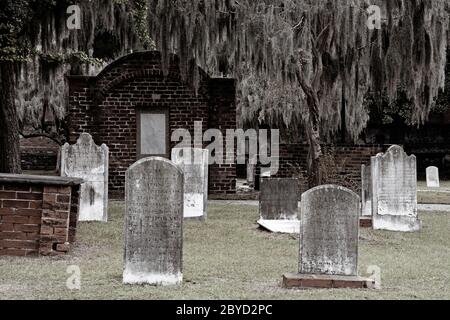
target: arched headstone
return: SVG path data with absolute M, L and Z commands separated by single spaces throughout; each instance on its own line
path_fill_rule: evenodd
M 101 221 L 106 222 L 108 217 L 108 180 L 109 152 L 108 147 L 104 144 L 97 146 L 89 133 L 82 133 L 77 141 L 75 145 L 64 144 L 61 150 L 61 175 L 67 177 L 82 178 L 84 182 L 81 186 L 80 195 L 79 221 Z
M 359 220 L 361 207 L 360 198 L 356 193 L 344 187 L 333 185 L 323 185 L 309 190 L 302 194 L 301 204 L 299 255 L 299 272 L 295 274 L 284 274 L 283 279 L 283 287 L 343 288 L 374 288 L 374 280 L 358 276 L 358 258 Z
M 303 274 L 319 274 L 357 276 L 358 247 L 360 204 L 360 197 L 352 191 L 343 187 L 331 185 L 324 185 L 309 190 L 302 194 L 301 205 L 300 232 L 300 251 L 299 272 Z
M 437 167 L 433 166 L 426 168 L 426 177 L 427 187 L 435 188 L 439 188 L 440 186 L 439 174 L 439 170 Z
M 389 148 L 386 153 L 377 155 L 371 158 L 373 203 L 372 208 L 374 229 L 380 229 L 392 231 L 412 232 L 420 229 L 420 222 L 417 216 L 417 184 L 416 157 L 413 155 L 409 156 L 404 152 L 402 147 L 395 145 Z
M 152 157 L 142 159 L 131 166 L 126 173 L 126 203 L 124 263 L 123 282 L 127 284 L 140 284 L 167 285 L 178 284 L 182 282 L 183 204 L 183 174 L 180 168 L 168 160 L 160 157 Z

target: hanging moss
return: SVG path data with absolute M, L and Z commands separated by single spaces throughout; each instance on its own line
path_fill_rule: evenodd
M 382 30 L 371 30 L 366 26 L 368 1 L 340 0 L 269 0 L 254 1 L 250 0 L 191 0 L 150 0 L 149 16 L 152 35 L 157 41 L 158 49 L 163 52 L 163 66 L 167 69 L 170 53 L 178 53 L 181 59 L 181 72 L 185 79 L 196 85 L 197 74 L 188 75 L 189 62 L 193 61 L 203 67 L 211 74 L 220 75 L 226 65 L 226 74 L 238 78 L 239 108 L 242 120 L 251 122 L 255 118 L 266 123 L 282 122 L 288 126 L 297 126 L 303 122 L 302 115 L 307 114 L 305 98 L 295 75 L 297 67 L 319 96 L 322 135 L 326 137 L 336 132 L 341 124 L 342 101 L 345 101 L 345 123 L 348 133 L 356 140 L 367 124 L 369 111 L 363 102 L 368 91 L 386 92 L 391 102 L 397 98 L 397 88 L 404 84 L 406 97 L 412 103 L 411 122 L 420 123 L 425 121 L 439 89 L 444 87 L 445 50 L 447 46 L 449 23 L 448 0 L 399 0 L 377 0 L 370 3 L 380 6 L 383 14 Z

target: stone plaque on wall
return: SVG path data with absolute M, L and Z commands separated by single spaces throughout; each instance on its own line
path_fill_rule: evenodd
M 318 274 L 352 276 L 357 276 L 358 245 L 360 206 L 360 197 L 352 191 L 343 187 L 332 185 L 324 185 L 309 190 L 302 195 L 301 201 L 299 274 Z
M 108 147 L 104 144 L 97 146 L 89 133 L 82 133 L 77 141 L 74 145 L 65 144 L 62 148 L 61 153 L 61 175 L 68 177 L 82 178 L 84 182 L 81 187 L 80 194 L 80 198 L 79 221 L 101 221 L 106 222 L 108 214 L 108 174 L 109 152 Z
M 127 284 L 142 284 L 165 285 L 180 284 L 182 280 L 183 204 L 183 174 L 180 168 L 168 160 L 160 157 L 152 157 L 142 159 L 131 166 L 126 173 L 126 202 L 124 263 L 123 282 Z
M 174 148 L 172 151 L 172 161 L 180 167 L 184 174 L 184 218 L 200 218 L 205 219 L 207 214 L 208 186 L 208 160 L 209 154 L 208 150 L 196 148 Z
M 413 155 L 409 156 L 404 152 L 402 147 L 394 145 L 389 148 L 385 154 L 381 153 L 371 159 L 373 203 L 373 225 L 374 229 L 381 229 L 393 231 L 416 231 L 420 229 L 420 222 L 417 216 L 417 184 L 416 157 Z

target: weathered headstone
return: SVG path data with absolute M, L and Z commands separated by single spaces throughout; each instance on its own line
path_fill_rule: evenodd
M 416 157 L 413 155 L 409 156 L 404 152 L 402 147 L 395 145 L 389 148 L 385 154 L 380 153 L 376 156 L 371 158 L 372 184 L 372 201 L 373 225 L 374 229 L 380 229 L 393 231 L 412 232 L 420 229 L 420 222 L 417 216 L 417 184 Z
M 298 180 L 295 178 L 261 178 L 259 205 L 260 218 L 258 222 L 261 226 L 273 232 L 290 233 L 299 233 L 300 224 L 298 218 Z
M 312 189 L 304 193 L 301 200 L 300 259 L 299 272 L 306 274 L 319 274 L 357 276 L 358 245 L 359 227 L 360 197 L 352 191 L 343 187 L 331 185 L 324 185 Z
M 172 151 L 172 161 L 181 168 L 184 174 L 184 218 L 199 218 L 206 219 L 207 213 L 208 187 L 208 159 L 209 155 L 208 150 L 196 148 L 174 148 Z
M 126 171 L 126 207 L 124 263 L 123 282 L 127 284 L 140 284 L 167 285 L 178 284 L 182 282 L 183 203 L 183 174 L 180 168 L 167 159 L 156 157 L 140 159 Z
M 427 187 L 435 188 L 439 188 L 440 186 L 439 174 L 439 170 L 437 167 L 433 166 L 426 168 L 426 175 Z
M 329 185 L 323 185 L 309 190 L 302 194 L 301 201 L 300 235 L 299 268 L 299 274 L 286 274 L 283 278 L 283 286 L 288 287 L 322 287 L 326 288 L 341 287 L 353 287 L 358 288 L 373 287 L 370 279 L 358 277 L 358 252 L 360 205 L 360 197 L 352 191 L 341 186 Z
M 106 222 L 108 217 L 108 174 L 109 152 L 108 147 L 104 144 L 97 146 L 89 133 L 82 133 L 77 141 L 75 145 L 64 144 L 61 150 L 61 175 L 67 177 L 82 178 L 85 182 L 81 185 L 80 197 L 79 221 L 101 221 Z
M 362 214 L 362 216 L 367 217 L 372 216 L 372 194 L 371 187 L 372 189 L 371 176 L 371 168 L 370 166 L 362 165 L 361 170 L 361 187 L 362 185 L 361 192 Z

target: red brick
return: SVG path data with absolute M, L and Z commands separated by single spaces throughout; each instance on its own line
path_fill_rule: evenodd
M 53 227 L 49 226 L 42 225 L 44 226 L 41 226 L 40 230 L 40 234 L 45 235 L 51 235 L 55 232 L 54 231 Z
M 9 215 L 15 214 L 14 213 L 15 209 L 9 208 L 0 208 L 0 216 Z
M 25 256 L 28 254 L 29 250 L 23 249 L 1 249 L 0 247 L 0 256 Z
M 11 223 L 0 223 L 0 231 L 14 231 L 14 225 Z
M 35 241 L 25 240 L 0 240 L 0 247 L 6 248 L 23 249 L 37 249 L 39 244 Z
M 37 225 L 41 223 L 41 217 L 39 216 L 32 216 L 28 217 L 28 224 L 35 224 Z
M 42 210 L 38 209 L 16 209 L 14 214 L 16 215 L 25 216 L 32 217 L 30 216 L 37 217 L 41 217 L 42 213 Z
M 32 200 L 42 200 L 42 194 L 38 193 L 24 193 L 18 192 L 17 195 L 17 199 Z
M 41 201 L 30 201 L 30 208 L 33 209 L 41 209 L 42 207 L 42 203 L 44 203 L 40 200 Z
M 16 192 L 12 191 L 0 191 L 0 199 L 16 199 Z
M 57 251 L 64 252 L 68 252 L 70 249 L 70 245 L 69 243 L 65 243 L 63 244 L 57 244 L 56 249 Z
M 29 208 L 29 203 L 28 201 L 14 200 L 3 200 L 3 207 L 6 208 Z
M 22 224 L 18 224 L 14 225 L 14 231 L 31 232 L 39 232 L 40 230 L 40 226 L 38 225 L 30 225 L 26 224 L 20 225 Z
M 7 216 L 3 216 L 1 220 L 3 224 L 4 223 L 8 223 L 21 224 L 27 224 L 29 219 L 27 216 L 19 216 L 13 215 L 9 215 Z
M 1 232 L 0 233 L 0 240 L 11 239 L 21 240 L 25 240 L 28 239 L 27 236 L 27 234 L 22 232 L 17 232 L 3 231 Z
M 70 197 L 67 195 L 57 195 L 57 197 L 56 201 L 59 203 L 70 203 Z

